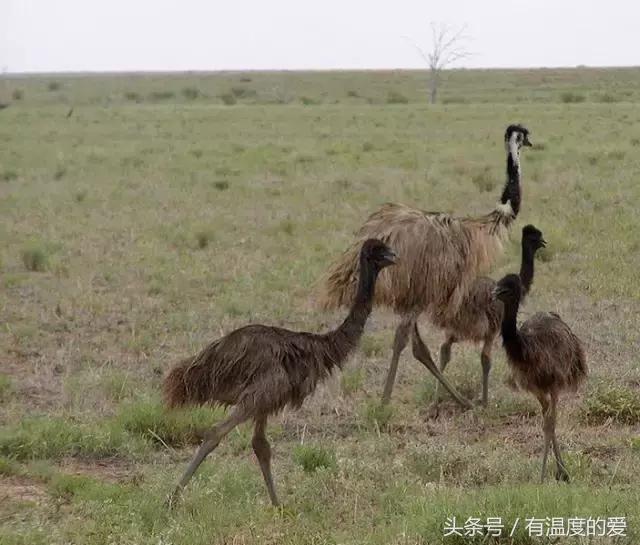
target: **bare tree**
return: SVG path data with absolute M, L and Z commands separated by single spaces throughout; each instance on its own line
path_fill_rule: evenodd
M 466 25 L 457 28 L 445 23 L 437 23 L 431 22 L 432 42 L 431 48 L 428 52 L 409 39 L 411 44 L 415 47 L 428 66 L 430 74 L 429 81 L 430 103 L 436 103 L 439 86 L 441 81 L 441 72 L 459 60 L 469 57 L 471 53 L 467 48 L 466 44 L 470 38 L 466 32 Z

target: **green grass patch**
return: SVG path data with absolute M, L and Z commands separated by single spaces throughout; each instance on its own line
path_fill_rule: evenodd
M 146 448 L 146 443 L 126 433 L 121 429 L 109 422 L 92 424 L 75 422 L 69 419 L 60 417 L 34 417 L 24 419 L 18 423 L 0 428 L 0 455 L 18 460 L 37 459 L 57 459 L 67 456 L 79 456 L 96 458 L 132 456 L 144 452 Z
M 636 424 L 640 423 L 640 395 L 638 391 L 618 385 L 608 384 L 599 384 L 589 390 L 584 400 L 582 408 L 582 417 L 587 423 L 594 424 L 600 424 L 606 421 L 611 420 L 620 424 Z
M 27 270 L 35 272 L 43 272 L 49 267 L 49 251 L 44 244 L 35 241 L 28 244 L 22 251 L 21 255 L 23 264 Z
M 328 469 L 334 469 L 336 466 L 336 461 L 335 454 L 329 450 L 323 447 L 312 445 L 300 445 L 295 448 L 293 453 L 295 462 L 302 467 L 305 472 L 311 473 L 321 468 Z
M 13 383 L 10 376 L 6 374 L 0 373 L 0 403 L 4 403 L 12 396 L 14 392 L 14 388 Z
M 379 400 L 373 400 L 366 403 L 361 410 L 361 414 L 365 424 L 370 429 L 381 431 L 387 429 L 393 415 L 393 409 L 391 405 L 382 405 Z
M 160 403 L 152 401 L 145 401 L 124 406 L 116 418 L 117 425 L 125 431 L 149 441 L 176 447 L 188 445 L 200 442 L 205 432 L 211 429 L 221 418 L 224 413 L 222 409 L 206 407 L 201 407 L 172 410 L 165 409 Z

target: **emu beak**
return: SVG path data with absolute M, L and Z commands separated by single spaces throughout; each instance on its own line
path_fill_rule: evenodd
M 385 254 L 384 256 L 386 260 L 390 262 L 392 264 L 396 264 L 398 261 L 397 255 L 389 249 Z
M 505 289 L 499 286 L 497 286 L 492 290 L 492 294 L 494 298 L 498 298 L 501 295 L 507 292 L 506 291 Z
M 541 238 L 540 240 L 540 244 L 542 248 L 543 248 L 547 246 L 547 244 L 544 238 Z
M 533 146 L 532 142 L 530 141 L 528 136 L 524 138 L 523 143 L 524 146 L 531 147 Z

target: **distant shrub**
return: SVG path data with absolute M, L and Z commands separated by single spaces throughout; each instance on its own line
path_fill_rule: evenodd
M 632 146 L 636 147 L 639 146 L 640 146 L 640 139 L 638 138 L 632 138 L 630 142 Z
M 281 222 L 279 226 L 279 229 L 286 234 L 290 236 L 292 236 L 294 232 L 295 226 L 294 222 L 288 219 L 286 219 Z
M 124 94 L 125 99 L 131 101 L 136 102 L 140 102 L 141 98 L 140 94 L 134 91 L 125 91 Z
M 373 143 L 366 141 L 368 142 L 364 142 L 362 146 L 362 151 L 365 152 L 369 152 L 374 150 L 374 146 Z
M 389 104 L 407 104 L 409 101 L 407 97 L 395 90 L 388 91 L 386 102 Z
M 46 270 L 48 266 L 49 258 L 48 253 L 44 246 L 38 243 L 34 242 L 23 249 L 22 254 L 22 260 L 24 265 L 27 270 L 35 272 L 42 272 Z
M 240 82 L 249 83 L 247 82 L 252 82 L 252 78 L 247 76 L 244 76 L 240 78 Z
M 336 467 L 336 463 L 335 454 L 322 447 L 306 445 L 299 445 L 294 450 L 294 459 L 296 463 L 302 467 L 305 472 L 311 473 L 321 468 L 332 469 Z
M 193 100 L 197 99 L 200 95 L 200 92 L 198 88 L 194 87 L 186 87 L 182 89 L 182 94 L 186 100 Z
M 473 175 L 472 178 L 472 183 L 478 188 L 480 192 L 489 192 L 493 190 L 496 184 L 491 172 L 491 168 L 489 166 L 485 166 L 480 172 Z
M 231 88 L 231 93 L 234 97 L 238 99 L 245 98 L 250 98 L 256 96 L 256 91 L 242 86 L 235 86 Z
M 175 93 L 171 91 L 154 91 L 149 94 L 149 98 L 153 100 L 167 100 L 175 98 Z
M 23 99 L 24 97 L 24 91 L 21 89 L 14 89 L 12 93 L 12 99 L 16 101 L 19 101 Z
M 307 153 L 299 153 L 295 155 L 294 161 L 299 164 L 309 164 L 314 162 L 316 158 L 312 155 Z
M 617 423 L 633 425 L 640 423 L 640 396 L 637 391 L 624 387 L 607 384 L 601 384 L 590 391 L 585 399 L 582 411 L 582 415 L 586 422 L 593 424 L 600 424 L 610 419 Z
M 63 165 L 59 165 L 54 172 L 53 176 L 54 180 L 58 180 L 62 179 L 65 175 L 66 173 L 66 169 Z
M 234 105 L 237 103 L 237 98 L 231 93 L 224 93 L 219 95 L 220 100 L 227 106 Z
M 360 94 L 355 90 L 350 90 L 347 92 L 347 96 L 353 98 L 359 98 L 360 96 Z
M 213 184 L 216 190 L 222 191 L 228 189 L 230 184 L 227 180 L 218 180 L 216 181 Z
M 212 239 L 214 235 L 208 230 L 201 230 L 196 233 L 196 239 L 198 248 L 203 249 L 207 247 Z
M 18 175 L 16 171 L 12 169 L 8 169 L 3 171 L 0 173 L 0 178 L 4 181 L 10 181 L 14 180 L 18 178 Z
M 320 104 L 320 101 L 306 96 L 302 96 L 301 98 L 300 96 L 300 101 L 303 105 L 307 106 L 316 105 Z
M 570 91 L 566 91 L 561 94 L 560 98 L 563 103 L 579 103 L 583 102 L 587 99 L 584 95 L 574 92 Z
M 603 93 L 598 97 L 598 101 L 604 103 L 614 103 L 619 101 L 618 97 L 615 96 L 609 93 Z
M 55 81 L 50 81 L 52 82 L 49 82 L 47 87 L 49 91 L 57 91 L 59 90 L 61 86 L 59 82 Z
M 87 189 L 80 189 L 75 192 L 74 197 L 75 201 L 79 203 L 83 202 L 85 201 L 88 194 L 88 193 Z

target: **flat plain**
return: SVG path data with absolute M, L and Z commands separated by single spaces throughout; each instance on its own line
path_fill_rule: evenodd
M 446 73 L 439 104 L 428 105 L 424 72 L 219 73 L 3 76 L 0 86 L 0 172 L 0 544 L 237 544 L 638 543 L 640 536 L 640 281 L 640 240 L 638 236 L 640 192 L 640 69 L 576 69 L 550 70 L 463 70 Z M 361 346 L 347 365 L 298 411 L 285 410 L 269 427 L 276 484 L 285 507 L 272 509 L 250 446 L 251 428 L 235 430 L 207 460 L 176 509 L 168 512 L 162 504 L 207 427 L 224 416 L 221 409 L 205 408 L 166 412 L 160 402 L 161 377 L 172 364 L 229 330 L 252 321 L 317 332 L 337 325 L 344 313 L 322 313 L 314 308 L 314 291 L 329 263 L 350 243 L 354 230 L 381 204 L 389 200 L 461 215 L 482 214 L 495 206 L 505 175 L 504 128 L 513 122 L 527 125 L 535 146 L 522 152 L 523 205 L 504 255 L 491 275 L 495 278 L 518 268 L 520 228 L 531 222 L 542 230 L 549 246 L 539 255 L 533 291 L 521 317 L 539 310 L 557 311 L 585 342 L 591 374 L 586 387 L 561 402 L 558 433 L 573 480 L 570 484 L 538 483 L 543 434 L 537 401 L 504 385 L 507 369 L 503 351 L 496 342 L 489 406 L 462 412 L 444 393 L 436 400 L 433 380 L 407 351 L 403 356 L 390 411 L 379 407 L 396 317 L 382 309 L 374 311 Z M 529 537 L 525 518 L 627 517 L 627 537 Z M 446 374 L 465 396 L 479 398 L 481 372 L 478 346 L 457 344 Z M 471 518 L 503 517 L 505 537 L 444 537 L 445 521 L 454 515 L 460 525 Z M 434 355 L 444 336 L 423 321 L 420 326 Z

